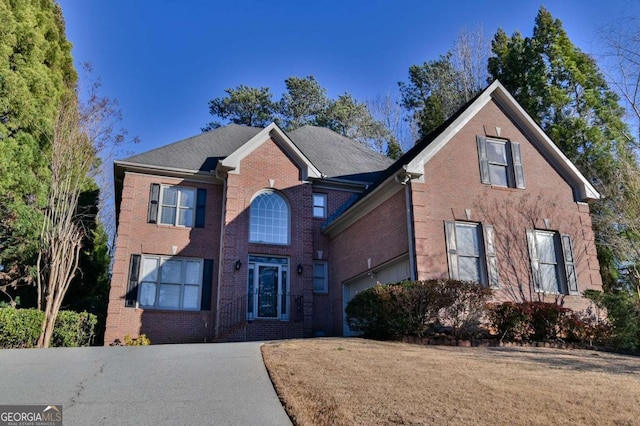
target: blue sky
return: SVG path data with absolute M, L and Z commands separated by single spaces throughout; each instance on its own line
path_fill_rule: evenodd
M 94 73 L 103 83 L 103 94 L 119 101 L 123 114 L 123 124 L 131 135 L 138 136 L 142 142 L 125 147 L 131 153 L 137 153 L 200 133 L 200 128 L 212 119 L 208 111 L 208 100 L 224 95 L 224 89 L 242 84 L 270 87 L 275 99 L 280 99 L 286 77 L 314 75 L 332 98 L 347 91 L 361 101 L 389 94 L 398 97 L 397 81 L 406 81 L 409 67 L 436 58 L 450 49 L 461 28 L 474 29 L 481 23 L 488 38 L 501 26 L 509 35 L 515 30 L 530 36 L 541 2 L 525 0 L 393 1 L 361 0 L 327 0 L 312 2 L 288 0 L 276 1 L 252 0 L 220 1 L 58 0 L 63 11 L 77 69 L 86 61 L 92 64 Z M 640 0 L 551 0 L 543 3 L 553 16 L 561 20 L 572 41 L 587 53 L 598 50 L 598 31 L 601 26 L 623 16 L 640 16 Z

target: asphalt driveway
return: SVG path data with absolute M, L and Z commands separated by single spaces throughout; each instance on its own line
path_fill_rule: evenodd
M 259 342 L 149 346 L 143 347 L 103 347 L 0 350 L 0 404 L 30 404 L 63 405 L 63 425 L 291 425 L 290 421 L 280 403 L 263 364 Z

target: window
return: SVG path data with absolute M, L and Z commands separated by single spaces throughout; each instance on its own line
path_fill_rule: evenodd
M 206 199 L 206 190 L 202 188 L 198 189 L 187 187 L 152 184 L 151 189 L 148 216 L 148 222 L 183 227 L 193 227 L 200 228 L 204 227 Z
M 180 310 L 199 310 L 201 306 L 200 298 L 202 291 L 203 263 L 201 259 L 143 255 L 141 260 L 139 277 L 138 306 L 142 308 Z
M 250 233 L 249 242 L 262 243 L 280 244 L 284 245 L 289 243 L 289 207 L 284 198 L 276 192 L 270 191 L 265 191 L 256 196 L 251 203 L 250 208 Z
M 525 186 L 520 147 L 519 143 L 511 142 L 506 140 L 490 139 L 478 136 L 477 141 L 481 180 L 483 184 L 488 184 L 497 186 L 518 188 L 523 189 Z
M 327 262 L 321 261 L 315 261 L 313 265 L 313 289 L 314 293 L 328 293 L 328 267 Z
M 476 282 L 493 287 L 498 287 L 498 281 L 497 260 L 494 245 L 494 231 L 492 226 L 469 222 L 445 222 L 445 235 L 449 268 L 449 275 L 451 279 Z
M 554 294 L 578 294 L 577 278 L 572 245 L 570 237 L 553 231 L 527 230 L 527 237 L 534 287 L 535 291 Z
M 327 194 L 315 193 L 313 195 L 313 218 L 327 218 Z

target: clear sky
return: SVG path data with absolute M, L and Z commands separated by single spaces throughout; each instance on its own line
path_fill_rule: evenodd
M 202 126 L 213 119 L 208 112 L 208 100 L 224 95 L 224 89 L 241 85 L 270 87 L 275 99 L 280 99 L 286 77 L 313 75 L 332 98 L 347 91 L 361 101 L 389 94 L 398 97 L 397 82 L 407 80 L 409 66 L 435 59 L 451 48 L 461 28 L 471 30 L 481 24 L 490 39 L 501 26 L 510 36 L 516 29 L 526 36 L 531 34 L 536 14 L 541 4 L 562 21 L 570 39 L 585 52 L 596 52 L 598 47 L 598 32 L 601 26 L 623 16 L 640 16 L 640 0 L 548 0 L 544 3 L 528 0 L 420 0 L 404 1 L 354 0 L 282 1 L 248 0 L 223 1 L 213 0 L 154 0 L 57 0 L 62 7 L 77 69 L 86 61 L 92 64 L 94 73 L 103 83 L 103 94 L 119 101 L 123 114 L 123 124 L 131 134 L 142 139 L 139 144 L 125 147 L 131 153 L 137 153 L 197 134 Z

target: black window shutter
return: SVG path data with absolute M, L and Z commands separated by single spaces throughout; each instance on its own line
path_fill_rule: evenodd
M 522 160 L 520 147 L 520 143 L 511 142 L 511 148 L 513 164 L 514 171 L 515 183 L 516 187 L 520 189 L 525 189 L 525 182 L 523 170 Z
M 458 259 L 457 250 L 455 230 L 455 222 L 447 221 L 445 223 L 445 235 L 448 261 L 449 265 L 449 275 L 451 279 L 455 280 L 459 279 Z
M 150 194 L 150 198 L 148 212 L 148 223 L 157 223 L 158 212 L 160 191 L 160 184 L 151 184 Z
M 477 145 L 479 162 L 480 170 L 481 182 L 484 184 L 491 184 L 490 177 L 489 165 L 487 153 L 487 145 L 485 137 L 477 136 Z
M 567 287 L 570 294 L 579 294 L 578 289 L 577 276 L 574 258 L 573 253 L 573 249 L 571 239 L 569 235 L 563 234 L 561 237 L 563 256 L 564 263 L 565 267 L 566 279 Z
M 206 190 L 202 188 L 198 188 L 197 191 L 196 203 L 195 224 L 195 228 L 204 228 L 205 220 L 206 195 Z
M 137 254 L 132 254 L 130 260 L 129 281 L 128 279 L 127 292 L 125 298 L 125 307 L 136 307 L 137 298 L 138 292 L 138 285 L 141 255 Z
M 205 259 L 203 269 L 202 291 L 201 298 L 201 310 L 211 310 L 212 289 L 213 283 L 213 273 L 214 265 L 212 259 Z

